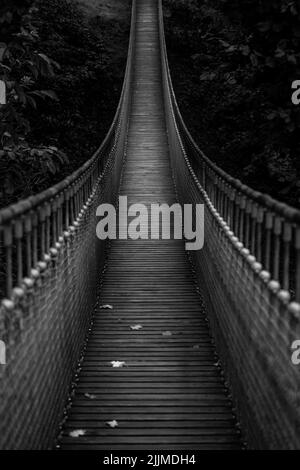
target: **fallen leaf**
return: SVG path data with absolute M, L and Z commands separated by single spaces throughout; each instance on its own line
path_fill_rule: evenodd
M 125 361 L 111 361 L 112 367 L 115 368 L 121 368 L 125 365 Z
M 200 345 L 199 344 L 195 344 L 193 347 L 193 349 L 199 349 L 200 347 Z
M 100 308 L 101 309 L 111 309 L 109 310 L 113 309 L 113 306 L 109 304 L 103 304 L 105 305 L 101 305 Z
M 130 326 L 130 329 L 135 331 L 137 330 L 141 330 L 143 328 L 142 325 L 138 324 L 136 325 L 134 325 Z
M 161 334 L 164 336 L 172 336 L 172 332 L 168 331 L 165 331 Z
M 106 424 L 111 428 L 119 427 L 118 426 L 118 422 L 115 420 L 111 420 L 113 421 L 107 421 Z
M 83 395 L 87 398 L 92 399 L 96 399 L 96 395 L 88 393 L 86 393 Z
M 74 430 L 69 433 L 70 436 L 75 438 L 78 437 L 82 436 L 86 434 L 86 431 L 85 430 L 77 429 L 78 430 Z

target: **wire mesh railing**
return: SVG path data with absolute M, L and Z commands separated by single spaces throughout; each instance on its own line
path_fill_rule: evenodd
M 0 448 L 45 448 L 53 442 L 59 419 L 61 419 L 73 374 L 76 367 L 96 302 L 100 276 L 105 262 L 105 242 L 96 238 L 96 209 L 100 203 L 114 203 L 118 194 L 123 163 L 126 151 L 128 121 L 131 104 L 135 40 L 136 2 L 133 0 L 130 41 L 124 82 L 118 107 L 112 125 L 101 147 L 89 161 L 62 182 L 43 192 L 0 211 L 0 260 L 5 272 L 5 282 L 0 312 L 0 338 L 6 347 L 6 364 L 0 367 L 1 396 L 0 405 Z
M 300 448 L 300 379 L 299 368 L 291 361 L 293 341 L 300 338 L 300 305 L 293 300 L 300 300 L 300 212 L 252 190 L 228 175 L 208 159 L 199 149 L 185 126 L 176 101 L 169 70 L 164 33 L 162 4 L 159 0 L 159 9 L 162 73 L 166 120 L 173 176 L 179 202 L 192 204 L 203 203 L 205 207 L 205 241 L 203 250 L 190 252 L 195 273 L 205 298 L 211 329 L 233 396 L 249 448 Z
M 185 148 L 187 152 L 195 174 L 219 213 L 239 239 L 251 252 L 270 274 L 272 278 L 280 283 L 282 287 L 290 293 L 293 299 L 300 302 L 300 211 L 277 201 L 267 195 L 253 190 L 227 174 L 219 168 L 202 153 L 188 131 L 174 101 L 176 122 Z
M 266 194 L 255 191 L 238 180 L 232 177 L 220 168 L 201 151 L 188 130 L 182 118 L 172 85 L 170 91 L 170 103 L 173 109 L 177 128 L 190 162 L 198 180 L 216 209 L 226 223 L 239 239 L 243 243 L 270 274 L 271 278 L 279 282 L 284 289 L 289 291 L 293 299 L 300 303 L 300 211 L 276 200 Z

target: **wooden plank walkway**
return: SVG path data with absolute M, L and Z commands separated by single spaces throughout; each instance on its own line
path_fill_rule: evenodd
M 60 443 L 62 449 L 146 449 L 239 449 L 240 443 L 231 408 L 216 360 L 200 298 L 196 291 L 183 242 L 160 240 L 113 241 L 101 293 L 101 304 L 112 304 L 113 310 L 99 309 L 96 313 L 93 326 L 72 404 L 62 432 Z M 120 194 L 128 196 L 128 203 L 174 203 L 175 197 L 169 160 L 162 98 L 157 9 L 157 0 L 139 0 L 137 8 L 137 27 L 134 93 L 128 140 L 128 153 Z M 125 366 L 118 368 L 112 367 L 111 361 L 125 361 Z M 84 430 L 84 436 L 70 437 L 73 430 Z M 110 428 L 105 422 L 115 420 L 119 423 L 116 428 Z M 130 330 L 133 325 L 142 325 L 141 330 Z

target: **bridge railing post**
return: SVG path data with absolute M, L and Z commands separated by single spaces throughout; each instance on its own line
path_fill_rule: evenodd
M 295 269 L 296 273 L 295 280 L 296 278 L 295 287 L 295 298 L 296 302 L 300 302 L 300 227 L 297 227 L 295 233 L 295 255 L 296 253 L 295 260 Z

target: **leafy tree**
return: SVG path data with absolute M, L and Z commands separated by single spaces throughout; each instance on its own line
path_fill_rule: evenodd
M 37 11 L 34 2 L 27 0 L 11 1 L 5 0 L 0 9 L 1 38 L 0 49 L 0 78 L 5 84 L 7 94 L 6 99 L 6 104 L 0 106 L 0 163 L 1 167 L 0 180 L 0 196 L 4 204 L 9 202 L 12 196 L 21 196 L 24 192 L 24 183 L 29 189 L 33 176 L 32 171 L 25 171 L 29 167 L 38 172 L 35 176 L 39 181 L 44 174 L 58 172 L 62 165 L 66 160 L 66 156 L 55 147 L 50 147 L 43 145 L 33 149 L 26 139 L 31 129 L 30 122 L 26 114 L 29 107 L 37 108 L 40 100 L 48 99 L 57 100 L 57 95 L 51 90 L 40 88 L 43 80 L 53 76 L 59 67 L 58 63 L 52 60 L 38 48 L 39 33 L 34 23 L 34 16 Z
M 260 191 L 267 192 L 293 205 L 300 206 L 299 160 L 300 142 L 299 138 L 300 120 L 300 106 L 293 106 L 291 99 L 293 82 L 300 78 L 300 0 L 274 0 L 270 2 L 259 0 L 176 0 L 164 0 L 165 7 L 167 39 L 175 88 L 183 114 L 194 135 L 198 137 L 199 144 L 208 155 L 227 171 Z

